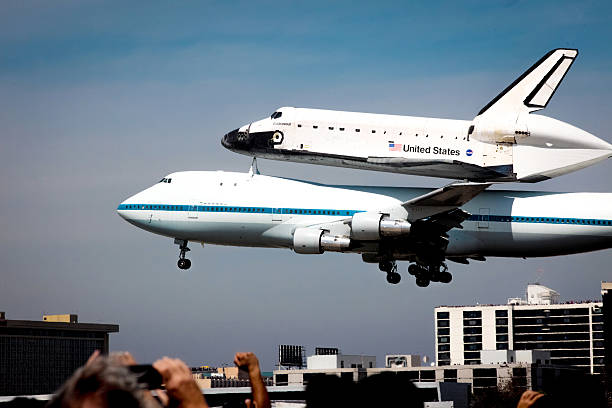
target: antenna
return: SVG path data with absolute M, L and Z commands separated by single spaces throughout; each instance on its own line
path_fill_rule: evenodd
M 257 166 L 257 158 L 255 157 L 253 157 L 252 163 L 249 172 L 249 174 L 252 178 L 255 174 L 259 175 L 260 173 Z

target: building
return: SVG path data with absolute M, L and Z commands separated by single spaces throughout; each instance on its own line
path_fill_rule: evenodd
M 581 376 L 585 374 L 580 369 L 550 365 L 550 353 L 540 351 L 520 351 L 494 350 L 483 353 L 483 358 L 488 362 L 481 364 L 442 366 L 362 368 L 342 368 L 274 370 L 274 386 L 305 386 L 314 377 L 322 374 L 333 375 L 354 381 L 359 381 L 369 376 L 385 372 L 390 372 L 394 373 L 404 380 L 421 384 L 430 383 L 457 383 L 469 385 L 469 389 L 475 393 L 488 388 L 502 387 L 512 382 L 514 386 L 526 389 L 536 389 L 545 390 L 553 388 L 557 378 L 571 376 Z
M 220 388 L 243 387 L 250 387 L 250 382 L 249 375 L 247 371 L 235 366 L 214 367 L 206 366 L 202 366 L 198 367 L 192 367 L 191 370 L 193 378 L 201 389 Z M 262 375 L 265 385 L 272 385 L 272 372 L 262 372 Z
M 307 369 L 313 370 L 345 368 L 371 368 L 376 367 L 376 357 L 374 356 L 355 355 L 335 354 L 331 354 L 327 355 L 315 355 L 307 357 Z
M 603 369 L 604 342 L 602 302 L 594 301 L 583 301 L 559 303 L 559 293 L 540 284 L 528 285 L 526 299 L 512 298 L 504 305 L 442 306 L 435 308 L 435 335 L 436 359 L 438 366 L 482 364 L 481 350 L 537 350 L 549 352 L 551 364 L 577 367 L 589 373 L 601 373 Z
M 400 367 L 421 367 L 421 355 L 403 354 L 393 354 L 391 355 L 385 355 L 385 367 L 389 368 Z
M 78 367 L 83 365 L 96 349 L 108 354 L 109 346 L 109 333 L 119 332 L 119 325 L 107 324 L 77 323 L 77 315 L 45 315 L 45 321 L 7 320 L 3 311 L 0 315 L 0 380 L 0 395 L 28 395 L 53 393 Z
M 603 308 L 604 332 L 605 365 L 607 373 L 612 373 L 612 282 L 602 282 L 601 287 Z

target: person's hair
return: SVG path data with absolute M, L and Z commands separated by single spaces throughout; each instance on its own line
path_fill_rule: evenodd
M 416 386 L 410 380 L 395 372 L 383 372 L 366 377 L 361 380 L 359 384 L 361 394 L 360 400 L 364 406 L 396 407 L 417 408 L 422 408 L 424 405 L 423 397 Z
M 102 407 L 108 407 L 149 408 L 153 406 L 145 397 L 143 388 L 138 384 L 136 376 L 124 366 L 113 362 L 107 357 L 98 357 L 92 362 L 78 369 L 62 386 L 48 404 L 48 408 L 73 408 L 81 406 L 85 400 L 94 399 Z
M 352 379 L 342 378 L 335 375 L 315 374 L 309 378 L 305 391 L 305 400 L 307 408 L 331 408 L 354 407 L 360 405 L 357 398 L 356 385 Z

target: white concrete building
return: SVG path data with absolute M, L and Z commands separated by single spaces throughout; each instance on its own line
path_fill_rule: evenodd
M 559 303 L 559 293 L 540 285 L 528 285 L 526 299 L 508 299 L 507 305 L 443 306 L 435 308 L 436 352 L 437 365 L 442 366 L 449 365 L 482 364 L 481 350 L 536 350 L 550 352 L 550 363 L 578 367 L 590 373 L 599 373 L 603 370 L 604 342 L 602 302 L 588 301 Z
M 344 368 L 372 368 L 376 367 L 376 356 L 354 355 L 337 354 L 333 355 L 315 355 L 307 357 L 307 370 L 322 370 Z
M 549 352 L 534 350 L 481 350 L 481 364 L 494 364 L 498 365 L 515 363 L 538 364 L 550 365 L 551 363 Z

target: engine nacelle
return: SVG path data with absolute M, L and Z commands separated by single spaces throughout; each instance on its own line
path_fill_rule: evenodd
M 361 212 L 353 215 L 351 223 L 351 235 L 353 239 L 367 241 L 378 240 L 382 237 L 387 236 L 396 236 L 410 234 L 411 224 L 408 220 L 395 220 L 389 219 L 387 215 L 379 213 L 367 212 Z
M 349 248 L 351 240 L 347 237 L 327 235 L 324 230 L 309 228 L 298 228 L 294 231 L 293 240 L 293 248 L 296 253 L 305 254 L 321 254 L 325 251 L 335 251 L 340 252 Z

